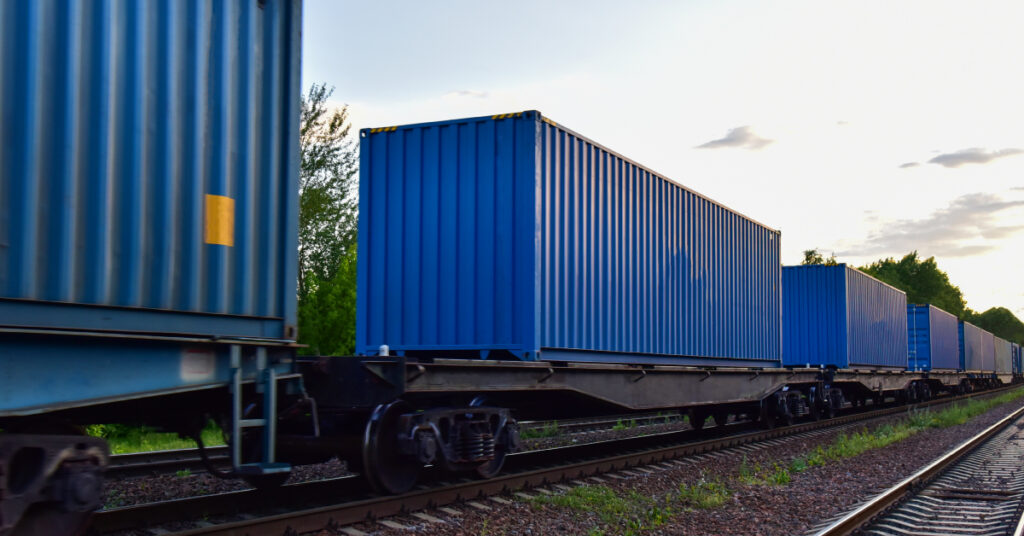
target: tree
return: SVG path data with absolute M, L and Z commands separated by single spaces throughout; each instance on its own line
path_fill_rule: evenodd
M 838 264 L 837 260 L 834 253 L 827 259 L 816 249 L 811 249 L 809 250 L 803 250 L 804 258 L 800 265 L 819 265 L 834 266 Z
M 964 319 L 968 312 L 964 298 L 959 288 L 951 283 L 947 274 L 939 269 L 933 256 L 923 261 L 918 258 L 918 254 L 915 250 L 897 261 L 892 258 L 887 258 L 859 268 L 864 272 L 907 293 L 907 303 L 931 304 Z
M 331 110 L 327 102 L 334 90 L 323 84 L 314 84 L 302 99 L 300 132 L 301 152 L 299 227 L 299 278 L 298 283 L 299 315 L 299 342 L 309 345 L 308 352 L 316 354 L 349 354 L 354 351 L 357 223 L 358 217 L 358 157 L 356 145 L 350 136 L 351 126 L 348 121 L 347 107 Z

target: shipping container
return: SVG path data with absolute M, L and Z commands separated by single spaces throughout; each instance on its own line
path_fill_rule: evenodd
M 994 369 L 997 374 L 1008 374 L 1012 373 L 1013 348 L 1010 342 L 997 336 L 993 336 L 994 346 Z
M 968 371 L 980 371 L 985 370 L 985 353 L 984 342 L 985 336 L 988 332 L 968 322 L 959 322 L 959 340 L 961 369 Z
M 787 266 L 782 268 L 783 310 L 783 362 L 785 366 L 803 367 L 870 368 L 908 368 L 907 306 L 905 293 L 844 264 L 834 266 L 818 265 Z
M 232 355 L 242 356 L 245 382 L 258 376 L 256 361 L 288 373 L 296 335 L 297 232 L 299 150 L 301 3 L 287 0 L 102 1 L 10 0 L 0 5 L 0 245 L 0 415 L 21 415 L 171 392 L 223 387 L 231 376 Z
M 1013 374 L 1018 376 L 1022 374 L 1022 347 L 1016 343 L 1012 343 L 1012 360 Z
M 0 112 L 3 118 L 0 133 L 0 268 L 0 323 L 4 326 L 275 338 L 294 338 L 296 319 L 298 119 L 300 3 L 275 1 L 81 2 L 15 0 L 0 3 Z
M 404 354 L 576 361 L 777 366 L 780 358 L 780 234 L 773 230 L 684 187 L 532 111 L 361 131 L 357 352 L 374 355 L 382 344 Z
M 935 370 L 957 370 L 959 366 L 959 342 L 957 317 L 930 304 L 907 304 L 907 311 L 909 353 L 908 370 L 922 371 Z

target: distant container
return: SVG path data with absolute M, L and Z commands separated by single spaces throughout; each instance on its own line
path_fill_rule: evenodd
M 844 264 L 834 266 L 816 265 L 787 266 L 782 268 L 783 302 L 783 362 L 785 366 L 830 366 L 838 368 L 906 368 L 908 364 L 907 306 L 905 293 Z
M 1016 343 L 1012 343 L 1012 358 L 1013 374 L 1018 375 L 1022 375 L 1022 347 Z
M 958 322 L 957 317 L 930 304 L 907 304 L 907 311 L 909 354 L 908 370 L 956 370 L 960 367 L 959 350 Z
M 995 364 L 994 369 L 997 374 L 1008 374 L 1012 373 L 1013 368 L 1013 350 L 1012 343 L 994 335 L 994 358 Z
M 374 355 L 382 344 L 407 355 L 420 355 L 614 362 L 778 366 L 780 357 L 780 233 L 743 216 L 533 112 L 526 112 L 361 131 L 357 352 Z
M 959 324 L 959 341 L 961 369 L 968 371 L 991 371 L 994 367 L 994 345 L 990 333 L 968 322 L 961 322 Z M 991 355 L 992 365 L 987 366 L 986 349 Z M 988 345 L 984 344 L 986 340 L 991 341 Z
M 283 1 L 85 2 L 14 0 L 0 3 L 0 164 L 0 325 L 9 327 L 289 339 L 295 338 L 296 304 L 300 3 Z

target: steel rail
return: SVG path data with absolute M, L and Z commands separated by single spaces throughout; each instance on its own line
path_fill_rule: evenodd
M 463 482 L 420 489 L 400 495 L 379 497 L 368 496 L 361 477 L 353 476 L 323 481 L 287 485 L 275 490 L 261 492 L 250 490 L 153 503 L 98 512 L 94 517 L 93 526 L 100 533 L 136 527 L 143 522 L 156 523 L 180 520 L 184 512 L 194 513 L 197 517 L 232 513 L 243 507 L 250 511 L 333 500 L 334 504 L 187 530 L 180 535 L 238 535 L 290 530 L 300 532 L 318 530 L 329 525 L 343 525 L 451 503 L 461 500 L 589 476 L 640 465 L 645 465 L 752 443 L 865 421 L 935 405 L 951 403 L 968 398 L 993 396 L 1013 387 L 1003 389 L 936 399 L 915 405 L 889 407 L 790 426 L 694 441 L 695 431 L 688 430 L 519 453 L 508 456 L 505 473 L 489 480 Z M 745 426 L 740 424 L 705 429 L 705 433 L 725 433 Z
M 109 459 L 109 464 L 105 470 L 106 476 L 117 476 L 121 477 L 154 474 L 172 473 L 179 470 L 205 470 L 205 466 L 202 461 L 197 448 L 179 449 L 111 455 Z M 205 447 L 211 462 L 218 465 L 222 464 L 230 465 L 228 446 L 217 446 Z
M 1012 413 L 961 444 L 946 454 L 897 484 L 818 532 L 814 536 L 839 536 L 851 534 L 868 524 L 880 514 L 899 503 L 935 478 L 942 474 L 945 470 L 1024 415 L 1024 405 Z

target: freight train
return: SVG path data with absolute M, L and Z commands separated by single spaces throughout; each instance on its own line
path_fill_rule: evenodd
M 83 423 L 147 423 L 197 439 L 208 418 L 219 422 L 231 447 L 232 476 L 264 487 L 282 483 L 293 465 L 340 457 L 383 493 L 408 491 L 427 464 L 489 478 L 519 445 L 517 421 L 657 410 L 685 411 L 693 427 L 739 419 L 774 426 L 803 418 L 824 419 L 851 405 L 905 403 L 1007 383 L 1021 376 L 1021 348 L 929 305 L 906 304 L 906 294 L 845 265 L 781 267 L 780 233 L 680 185 L 532 111 L 360 131 L 360 169 L 357 356 L 299 356 L 296 323 L 301 4 L 288 0 L 76 3 L 18 0 L 0 4 L 0 112 L 0 366 L 0 535 L 73 533 L 100 503 L 102 474 L 110 452 L 105 441 L 82 434 Z

